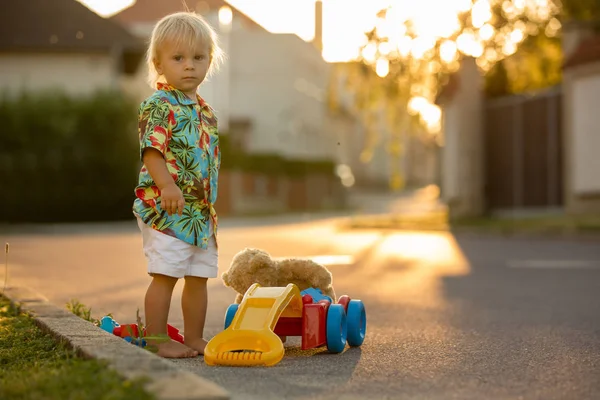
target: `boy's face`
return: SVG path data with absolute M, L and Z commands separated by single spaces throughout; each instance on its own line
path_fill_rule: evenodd
M 196 46 L 191 47 L 184 44 L 178 44 L 173 41 L 166 41 L 158 50 L 158 56 L 154 61 L 157 72 L 165 77 L 166 81 L 171 85 L 180 90 L 192 99 L 196 100 L 196 94 L 198 87 L 204 80 L 210 65 L 209 47 L 204 43 L 197 43 Z

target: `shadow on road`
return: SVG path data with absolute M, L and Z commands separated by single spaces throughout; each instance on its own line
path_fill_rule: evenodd
M 600 398 L 600 295 L 600 268 L 561 268 L 559 260 L 563 260 L 566 265 L 585 265 L 584 260 L 600 260 L 600 248 L 593 244 L 555 241 L 491 238 L 457 238 L 457 242 L 470 266 L 470 273 L 462 276 L 446 276 L 441 279 L 443 295 L 448 303 L 447 321 L 456 333 L 455 345 L 463 349 L 458 355 L 462 375 L 477 377 L 483 386 L 489 388 L 490 399 L 501 396 L 520 397 L 531 399 Z M 538 268 L 513 268 L 517 261 L 526 266 L 528 261 L 537 260 Z
M 342 354 L 330 354 L 324 349 L 301 351 L 299 338 L 290 338 L 290 342 L 286 347 L 286 352 L 282 361 L 276 365 L 268 368 L 260 367 L 241 368 L 218 366 L 206 366 L 201 359 L 192 360 L 188 359 L 177 360 L 173 361 L 182 367 L 189 368 L 199 375 L 227 388 L 232 392 L 233 398 L 256 399 L 309 398 L 318 398 L 322 395 L 330 396 L 336 387 L 344 387 L 351 379 L 357 366 L 361 359 L 361 348 L 347 348 Z

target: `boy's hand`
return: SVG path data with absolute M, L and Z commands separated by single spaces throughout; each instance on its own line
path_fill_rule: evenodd
M 185 202 L 182 191 L 179 188 L 175 183 L 171 183 L 164 187 L 161 191 L 161 208 L 167 212 L 169 216 L 176 213 L 181 216 L 184 208 Z

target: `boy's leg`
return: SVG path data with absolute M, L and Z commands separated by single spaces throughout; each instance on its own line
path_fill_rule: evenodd
M 188 270 L 185 277 L 185 284 L 182 296 L 182 308 L 184 320 L 184 338 L 185 344 L 203 354 L 207 342 L 203 339 L 203 334 L 207 310 L 207 279 L 217 277 L 218 271 L 218 253 L 214 236 L 209 239 L 209 245 L 207 249 L 196 248 L 195 253 L 191 260 Z
M 191 254 L 188 244 L 177 239 L 154 230 L 145 224 L 138 217 L 138 225 L 142 233 L 144 253 L 148 260 L 148 273 L 153 277 L 145 297 L 146 335 L 167 334 L 167 324 L 173 289 L 178 279 L 184 276 Z M 151 344 L 157 346 L 159 356 L 170 358 L 195 357 L 198 352 L 174 340 L 164 341 L 165 342 L 147 341 Z
M 203 354 L 207 342 L 203 337 L 207 308 L 207 278 L 190 276 L 186 276 L 182 296 L 182 307 L 184 323 L 184 340 L 186 345 L 199 352 L 199 354 Z
M 145 300 L 146 334 L 148 336 L 160 334 L 167 334 L 167 328 L 168 314 L 170 306 L 172 293 L 178 279 L 166 275 L 154 274 L 151 282 L 146 293 Z M 147 343 L 156 346 L 158 350 L 157 355 L 168 358 L 178 358 L 193 357 L 199 355 L 196 351 L 180 343 L 173 340 L 163 341 L 149 341 Z

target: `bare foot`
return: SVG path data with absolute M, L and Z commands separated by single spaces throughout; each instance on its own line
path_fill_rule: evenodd
M 202 338 L 194 339 L 189 338 L 185 337 L 184 341 L 186 346 L 190 347 L 192 349 L 196 350 L 200 355 L 204 354 L 204 351 L 206 346 L 208 342 Z
M 154 344 L 158 350 L 157 355 L 166 358 L 185 358 L 196 357 L 198 354 L 198 352 L 191 348 L 174 340 L 170 340 L 169 342 L 158 343 Z

